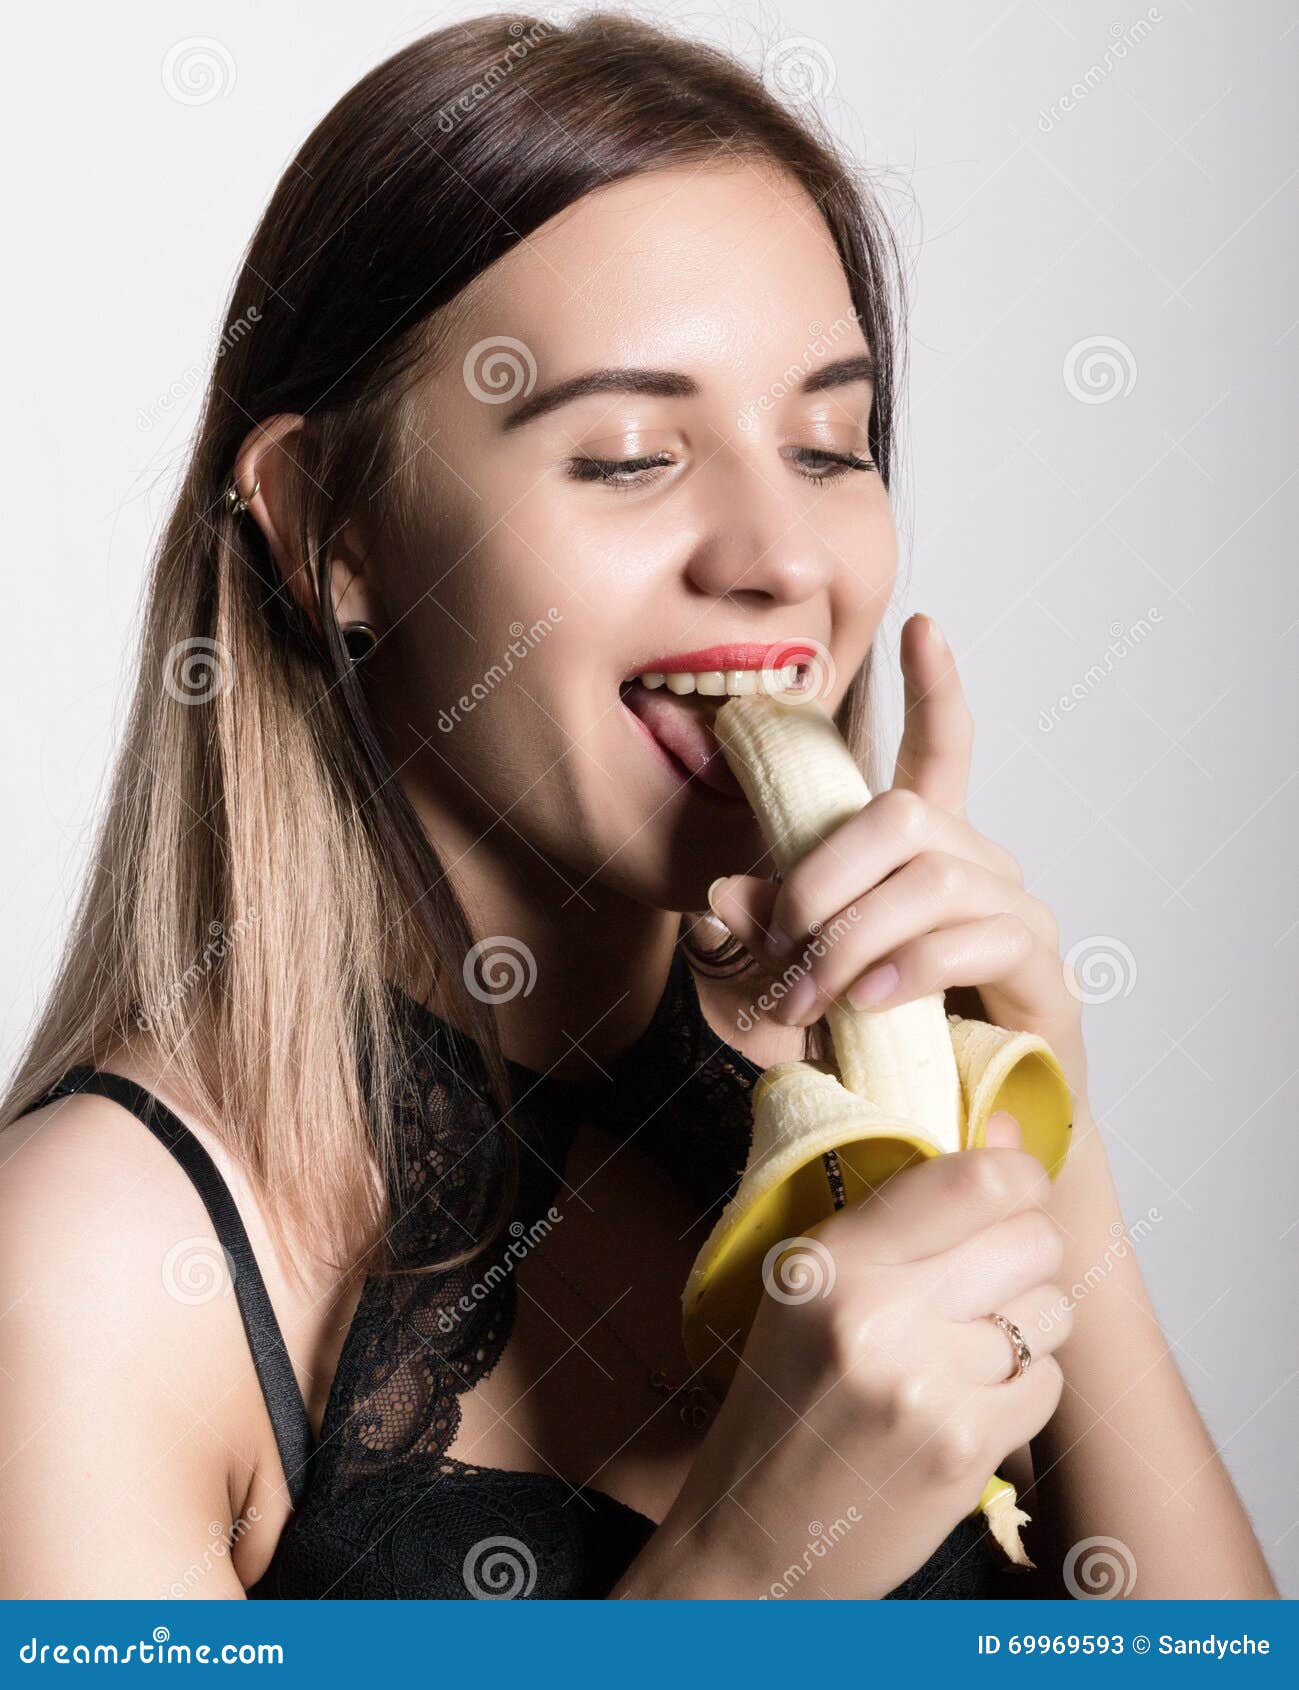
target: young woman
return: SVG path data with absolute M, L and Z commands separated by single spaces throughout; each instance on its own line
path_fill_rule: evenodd
M 1088 1099 L 1078 1012 L 1049 912 L 963 812 L 972 729 L 951 653 L 925 616 L 902 630 L 907 722 L 891 788 L 779 884 L 707 727 L 721 688 L 767 684 L 793 648 L 815 650 L 822 701 L 866 760 L 872 644 L 894 587 L 895 276 L 889 239 L 868 194 L 829 144 L 723 55 L 599 13 L 563 27 L 492 16 L 418 40 L 362 79 L 309 138 L 275 192 L 240 272 L 193 452 L 153 575 L 134 706 L 97 856 L 60 977 L 10 1088 L 0 1198 L 5 1596 L 953 1596 L 1026 1593 L 972 1515 L 987 1474 L 1009 1461 L 1035 1519 L 1029 1544 L 1051 1592 L 1090 1538 L 1117 1540 L 1138 1596 L 1273 1594 L 1251 1527 L 1180 1380 L 1129 1249 Z M 764 1066 L 803 1052 L 831 996 L 891 1005 L 945 987 L 990 1020 L 1047 1037 L 1075 1093 L 1074 1148 L 1054 1189 L 1003 1118 L 995 1145 L 915 1167 L 819 1230 L 839 1269 L 832 1296 L 797 1305 L 766 1298 L 721 1407 L 692 1386 L 679 1337 L 685 1276 L 749 1153 L 749 1090 Z M 846 938 L 813 954 L 808 936 L 855 903 Z M 1033 1363 L 1019 1373 L 996 1313 L 1028 1335 Z M 1102 1258 L 1108 1269 L 1071 1317 L 1069 1287 Z M 751 1010 L 774 975 L 785 983 L 775 1015 Z

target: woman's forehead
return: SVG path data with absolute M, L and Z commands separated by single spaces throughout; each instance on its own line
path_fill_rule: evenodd
M 783 173 L 743 163 L 658 171 L 616 182 L 585 197 L 544 224 L 475 279 L 456 302 L 456 341 L 467 348 L 485 336 L 509 336 L 527 346 L 542 381 L 561 380 L 593 367 L 617 363 L 695 371 L 705 383 L 711 370 L 761 376 L 799 356 L 805 341 L 838 322 L 835 351 L 840 354 L 864 348 L 844 271 L 830 234 L 802 186 Z

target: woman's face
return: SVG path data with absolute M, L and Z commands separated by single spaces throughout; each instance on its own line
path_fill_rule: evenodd
M 752 869 L 762 850 L 753 816 L 727 785 L 707 724 L 720 702 L 716 688 L 774 684 L 760 675 L 812 648 L 811 683 L 833 711 L 865 656 L 893 587 L 897 546 L 888 496 L 868 454 L 869 354 L 831 238 L 802 187 L 764 167 L 733 164 L 656 172 L 593 192 L 518 245 L 460 295 L 451 354 L 411 400 L 405 454 L 419 491 L 414 545 L 372 564 L 373 619 L 385 635 L 371 683 L 406 785 L 438 843 L 514 853 L 526 874 L 540 852 L 576 887 L 593 881 L 660 908 L 698 909 L 714 876 Z M 644 673 L 673 675 L 669 683 L 645 686 Z

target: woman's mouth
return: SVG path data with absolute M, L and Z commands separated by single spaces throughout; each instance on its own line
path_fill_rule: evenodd
M 680 783 L 691 783 L 701 795 L 730 804 L 744 804 L 744 793 L 723 755 L 711 727 L 712 717 L 727 697 L 764 693 L 770 696 L 797 695 L 805 669 L 803 660 L 811 651 L 787 642 L 778 645 L 714 647 L 657 660 L 621 683 L 620 697 L 639 731 Z

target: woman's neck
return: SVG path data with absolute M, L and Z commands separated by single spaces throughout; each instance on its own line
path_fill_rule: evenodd
M 495 1010 L 504 1056 L 529 1068 L 570 1080 L 600 1078 L 609 1059 L 627 1049 L 647 1026 L 665 989 L 681 917 L 635 902 L 593 882 L 584 883 L 532 852 L 525 865 L 479 838 L 471 851 L 439 845 L 474 934 L 481 936 L 470 958 L 446 958 L 443 986 L 429 1007 L 452 1023 L 457 1020 L 452 995 L 464 986 Z

